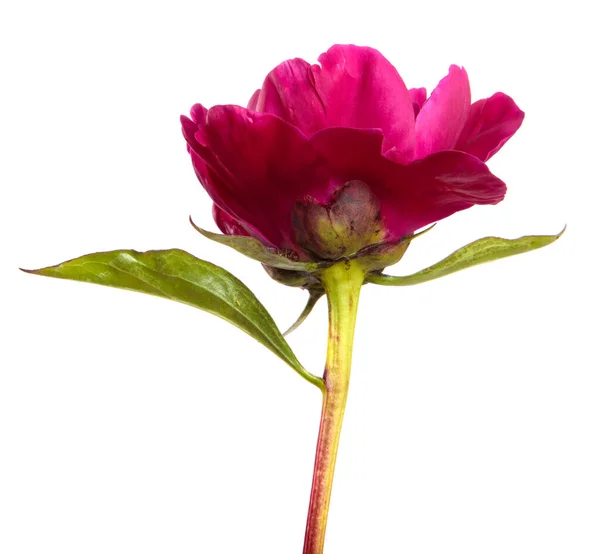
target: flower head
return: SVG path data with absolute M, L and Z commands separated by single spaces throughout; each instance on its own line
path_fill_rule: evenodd
M 287 60 L 271 71 L 245 107 L 221 104 L 208 109 L 199 104 L 192 107 L 191 118 L 182 117 L 183 131 L 197 176 L 213 200 L 215 221 L 224 234 L 256 237 L 265 246 L 286 252 L 298 260 L 330 260 L 357 255 L 358 251 L 401 241 L 422 227 L 477 204 L 496 204 L 504 198 L 506 187 L 484 164 L 518 130 L 524 115 L 511 98 L 500 92 L 471 104 L 470 87 L 465 69 L 453 65 L 428 98 L 425 88 L 408 89 L 392 64 L 375 49 L 350 45 L 335 45 L 319 57 L 320 65 L 312 65 L 301 59 Z

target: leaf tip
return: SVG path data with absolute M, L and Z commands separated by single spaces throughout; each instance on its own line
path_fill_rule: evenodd
M 556 234 L 552 235 L 539 235 L 540 239 L 544 239 L 546 240 L 545 245 L 548 245 L 553 243 L 557 241 L 565 232 L 567 228 L 567 224 L 565 224 L 562 229 L 561 231 Z
M 28 269 L 19 267 L 18 269 L 23 272 L 28 274 L 37 275 L 47 276 L 48 275 L 47 271 L 52 269 L 56 267 L 57 266 L 48 266 L 50 267 L 46 267 L 35 269 Z
M 189 219 L 191 226 L 202 235 L 205 236 L 206 236 L 206 232 L 202 227 L 198 227 L 192 218 L 191 214 L 188 219 Z
M 437 224 L 437 222 L 436 222 L 427 227 L 421 231 L 420 231 L 412 236 L 413 237 L 408 237 L 409 240 L 411 240 L 419 236 L 423 235 L 428 232 L 432 230 Z
M 307 303 L 304 309 L 296 321 L 284 332 L 282 336 L 285 337 L 290 334 L 300 326 L 307 318 L 318 301 L 325 293 L 320 290 L 310 290 L 309 293 L 309 298 Z
M 559 239 L 565 232 L 567 228 L 567 224 L 564 224 L 563 229 L 556 235 L 556 239 Z

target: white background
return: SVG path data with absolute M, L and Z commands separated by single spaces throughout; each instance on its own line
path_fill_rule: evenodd
M 209 201 L 191 169 L 177 120 L 194 102 L 244 104 L 272 66 L 295 55 L 313 61 L 334 42 L 376 46 L 396 65 L 408 86 L 434 86 L 453 62 L 467 67 L 475 100 L 501 90 L 513 96 L 527 115 L 523 127 L 489 165 L 510 187 L 505 202 L 456 214 L 414 244 L 393 273 L 412 273 L 479 237 L 556 233 L 568 222 L 565 237 L 547 249 L 490 264 L 409 289 L 365 286 L 361 300 L 352 382 L 331 507 L 326 554 L 597 554 L 600 550 L 600 364 L 598 360 L 598 127 L 596 27 L 585 2 L 433 2 L 236 2 L 21 1 L 2 7 L 0 36 L 2 57 L 0 183 L 2 349 L 0 355 L 0 551 L 4 554 L 291 554 L 301 552 L 320 407 L 319 393 L 258 343 L 219 319 L 186 306 L 143 295 L 22 274 L 16 267 L 37 268 L 97 250 L 181 248 L 225 267 L 244 280 L 285 328 L 302 309 L 306 293 L 273 283 L 258 264 L 199 237 L 187 223 L 188 215 L 213 230 Z M 325 352 L 326 308 L 322 301 L 308 322 L 289 339 L 300 359 L 314 372 L 321 372 Z

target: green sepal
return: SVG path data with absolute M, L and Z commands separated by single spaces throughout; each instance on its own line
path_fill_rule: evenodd
M 240 280 L 224 269 L 209 262 L 201 260 L 182 250 L 173 249 L 142 252 L 131 250 L 121 250 L 89 254 L 57 265 L 36 270 L 23 270 L 30 273 L 64 279 L 87 282 L 145 293 L 184 303 L 216 315 L 238 327 L 272 351 L 308 381 L 322 389 L 322 379 L 306 371 L 298 360 L 266 309 L 249 289 Z
M 307 318 L 310 314 L 318 301 L 325 293 L 322 287 L 314 288 L 309 290 L 309 298 L 306 305 L 304 309 L 300 315 L 297 319 L 283 334 L 284 337 L 288 335 L 298 328 Z
M 277 282 L 286 286 L 308 288 L 308 287 L 318 283 L 318 273 L 316 272 L 312 273 L 306 272 L 281 269 L 270 266 L 266 264 L 261 264 L 270 277 Z
M 405 237 L 395 242 L 377 244 L 368 246 L 362 249 L 356 254 L 356 258 L 367 271 L 378 271 L 395 264 L 402 258 L 411 242 L 416 238 L 421 236 L 435 227 L 435 223 L 419 233 Z
M 367 276 L 366 282 L 390 286 L 406 286 L 418 284 L 442 277 L 469 267 L 541 248 L 554 242 L 565 232 L 566 226 L 561 232 L 555 235 L 525 236 L 515 239 L 507 239 L 495 237 L 486 237 L 473 242 L 457 250 L 441 261 L 429 267 L 409 276 L 392 276 L 379 273 L 372 273 Z
M 326 267 L 332 263 L 328 262 L 319 263 L 313 262 L 301 262 L 290 258 L 294 253 L 267 247 L 258 240 L 249 236 L 229 235 L 225 235 L 208 231 L 197 226 L 190 217 L 190 222 L 194 229 L 207 238 L 219 243 L 230 247 L 246 256 L 258 261 L 266 265 L 281 269 L 292 270 L 306 272 L 313 272 L 321 268 Z

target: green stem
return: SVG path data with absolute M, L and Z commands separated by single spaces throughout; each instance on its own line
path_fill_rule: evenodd
M 324 376 L 323 404 L 314 471 L 303 554 L 322 554 L 337 452 L 348 390 L 354 333 L 360 290 L 366 274 L 356 261 L 346 261 L 335 264 L 323 271 L 321 279 L 328 300 L 329 318 L 329 329 L 327 355 Z

